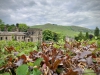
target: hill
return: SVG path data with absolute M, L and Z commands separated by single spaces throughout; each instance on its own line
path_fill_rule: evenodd
M 65 26 L 53 24 L 48 23 L 43 25 L 36 25 L 31 27 L 34 28 L 41 28 L 43 30 L 47 30 L 47 29 L 52 31 L 60 33 L 64 35 L 71 36 L 69 37 L 74 37 L 74 36 L 79 34 L 79 33 L 81 30 L 84 34 L 86 32 L 93 33 L 93 30 L 87 28 L 76 26 Z

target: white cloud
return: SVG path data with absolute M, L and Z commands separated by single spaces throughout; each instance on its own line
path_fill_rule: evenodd
M 99 9 L 100 5 L 100 0 L 0 0 L 0 19 L 1 19 L 6 23 L 10 24 L 15 23 L 13 24 L 18 23 L 26 23 L 28 25 L 33 25 L 40 24 L 51 23 L 61 25 L 76 25 L 86 27 L 92 28 L 96 26 L 100 27 L 99 26 L 100 22 L 100 7 Z

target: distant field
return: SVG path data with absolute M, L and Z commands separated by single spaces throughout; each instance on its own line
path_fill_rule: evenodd
M 31 27 L 34 28 L 40 28 L 44 30 L 48 29 L 49 30 L 60 33 L 64 35 L 71 36 L 69 37 L 74 37 L 74 36 L 79 34 L 79 33 L 81 30 L 84 34 L 86 32 L 93 33 L 93 30 L 91 30 L 87 28 L 75 26 L 63 26 L 61 25 L 49 24 L 50 23 L 43 25 L 36 25 Z

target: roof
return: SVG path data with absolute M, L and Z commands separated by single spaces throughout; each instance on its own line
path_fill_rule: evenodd
M 39 31 L 42 31 L 42 29 L 38 28 L 29 28 L 28 31 L 37 31 L 35 30 Z
M 26 32 L 0 32 L 1 37 L 3 35 L 9 36 L 10 35 L 20 35 L 18 36 L 23 35 L 25 35 Z

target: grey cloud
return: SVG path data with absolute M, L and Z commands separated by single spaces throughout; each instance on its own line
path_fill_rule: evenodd
M 87 27 L 91 27 L 91 28 L 95 26 L 99 26 L 100 22 L 100 0 L 0 0 L 0 19 L 1 19 L 6 23 L 15 23 L 19 22 L 28 24 L 29 25 L 44 24 L 49 22 L 54 24 L 67 25 L 75 25 Z
M 67 5 L 68 9 L 69 7 L 69 12 L 73 12 L 82 11 L 93 11 L 97 10 L 95 11 L 100 10 L 100 0 L 73 0 L 73 3 L 71 0 L 70 4 Z
M 36 4 L 34 1 L 30 0 L 31 1 L 25 0 L 0 0 L 0 8 L 2 9 L 6 9 L 4 10 L 9 9 L 16 10 L 17 9 L 29 6 L 32 6 Z

